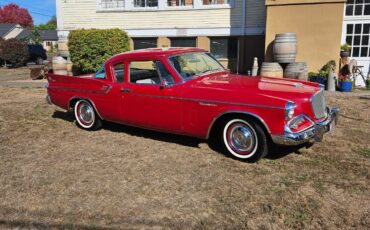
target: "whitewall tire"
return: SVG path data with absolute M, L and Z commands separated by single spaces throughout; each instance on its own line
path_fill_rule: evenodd
M 89 130 L 95 130 L 101 127 L 101 121 L 97 114 L 96 113 L 94 108 L 91 103 L 85 100 L 78 100 L 74 107 L 74 113 L 76 120 L 78 126 L 84 129 Z
M 257 122 L 251 119 L 241 118 L 233 118 L 225 121 L 222 129 L 222 136 L 221 138 L 224 146 L 227 153 L 234 158 L 248 161 L 253 162 L 257 161 L 268 153 L 268 143 L 266 135 L 264 131 Z

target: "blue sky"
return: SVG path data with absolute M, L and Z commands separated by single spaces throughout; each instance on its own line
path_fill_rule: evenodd
M 28 10 L 32 16 L 34 21 L 34 24 L 37 25 L 41 23 L 46 23 L 51 17 L 52 16 L 56 15 L 56 11 L 55 2 L 57 0 L 0 0 L 0 4 L 1 6 L 5 5 L 9 3 L 14 3 L 21 6 L 22 7 L 28 9 Z

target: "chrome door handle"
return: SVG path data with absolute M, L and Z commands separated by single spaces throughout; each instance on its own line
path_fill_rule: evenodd
M 124 93 L 130 93 L 133 91 L 131 89 L 125 88 L 121 88 L 120 91 Z

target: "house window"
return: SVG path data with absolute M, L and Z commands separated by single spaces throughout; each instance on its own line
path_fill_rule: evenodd
M 153 48 L 157 48 L 157 38 L 133 38 L 134 48 L 134 50 L 142 49 Z
M 50 47 L 52 44 L 52 42 L 48 41 L 46 42 L 46 46 Z
M 158 7 L 158 0 L 134 0 L 134 7 Z
M 100 5 L 102 9 L 123 8 L 125 7 L 125 0 L 101 0 Z
M 171 47 L 196 47 L 196 38 L 171 38 Z
M 170 6 L 192 6 L 193 4 L 193 0 L 167 0 L 167 5 Z
M 225 38 L 220 38 L 216 37 L 214 38 L 210 38 L 210 50 L 214 57 L 218 59 L 225 58 L 231 59 L 233 58 L 237 58 L 238 46 L 238 39 L 236 38 L 231 37 Z
M 359 16 L 370 15 L 370 0 L 347 0 L 346 5 L 346 13 L 345 11 L 346 16 Z
M 351 57 L 370 57 L 370 42 L 369 44 L 370 36 L 370 23 L 366 23 L 362 24 L 347 24 L 346 31 L 346 42 L 352 47 L 351 52 Z
M 230 0 L 203 0 L 203 5 L 216 5 L 229 4 Z

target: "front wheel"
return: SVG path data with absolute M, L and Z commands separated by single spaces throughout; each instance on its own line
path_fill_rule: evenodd
M 101 120 L 97 115 L 92 105 L 88 101 L 84 100 L 80 100 L 75 104 L 74 108 L 74 112 L 77 123 L 78 126 L 84 129 L 89 130 L 96 130 L 100 128 L 101 126 Z
M 245 160 L 251 162 L 255 162 L 267 155 L 268 151 L 268 141 L 265 133 L 258 123 L 253 120 L 244 118 L 233 118 L 235 119 L 230 119 L 225 122 L 224 123 L 222 131 L 222 138 L 223 144 L 227 153 L 233 157 L 240 160 Z

